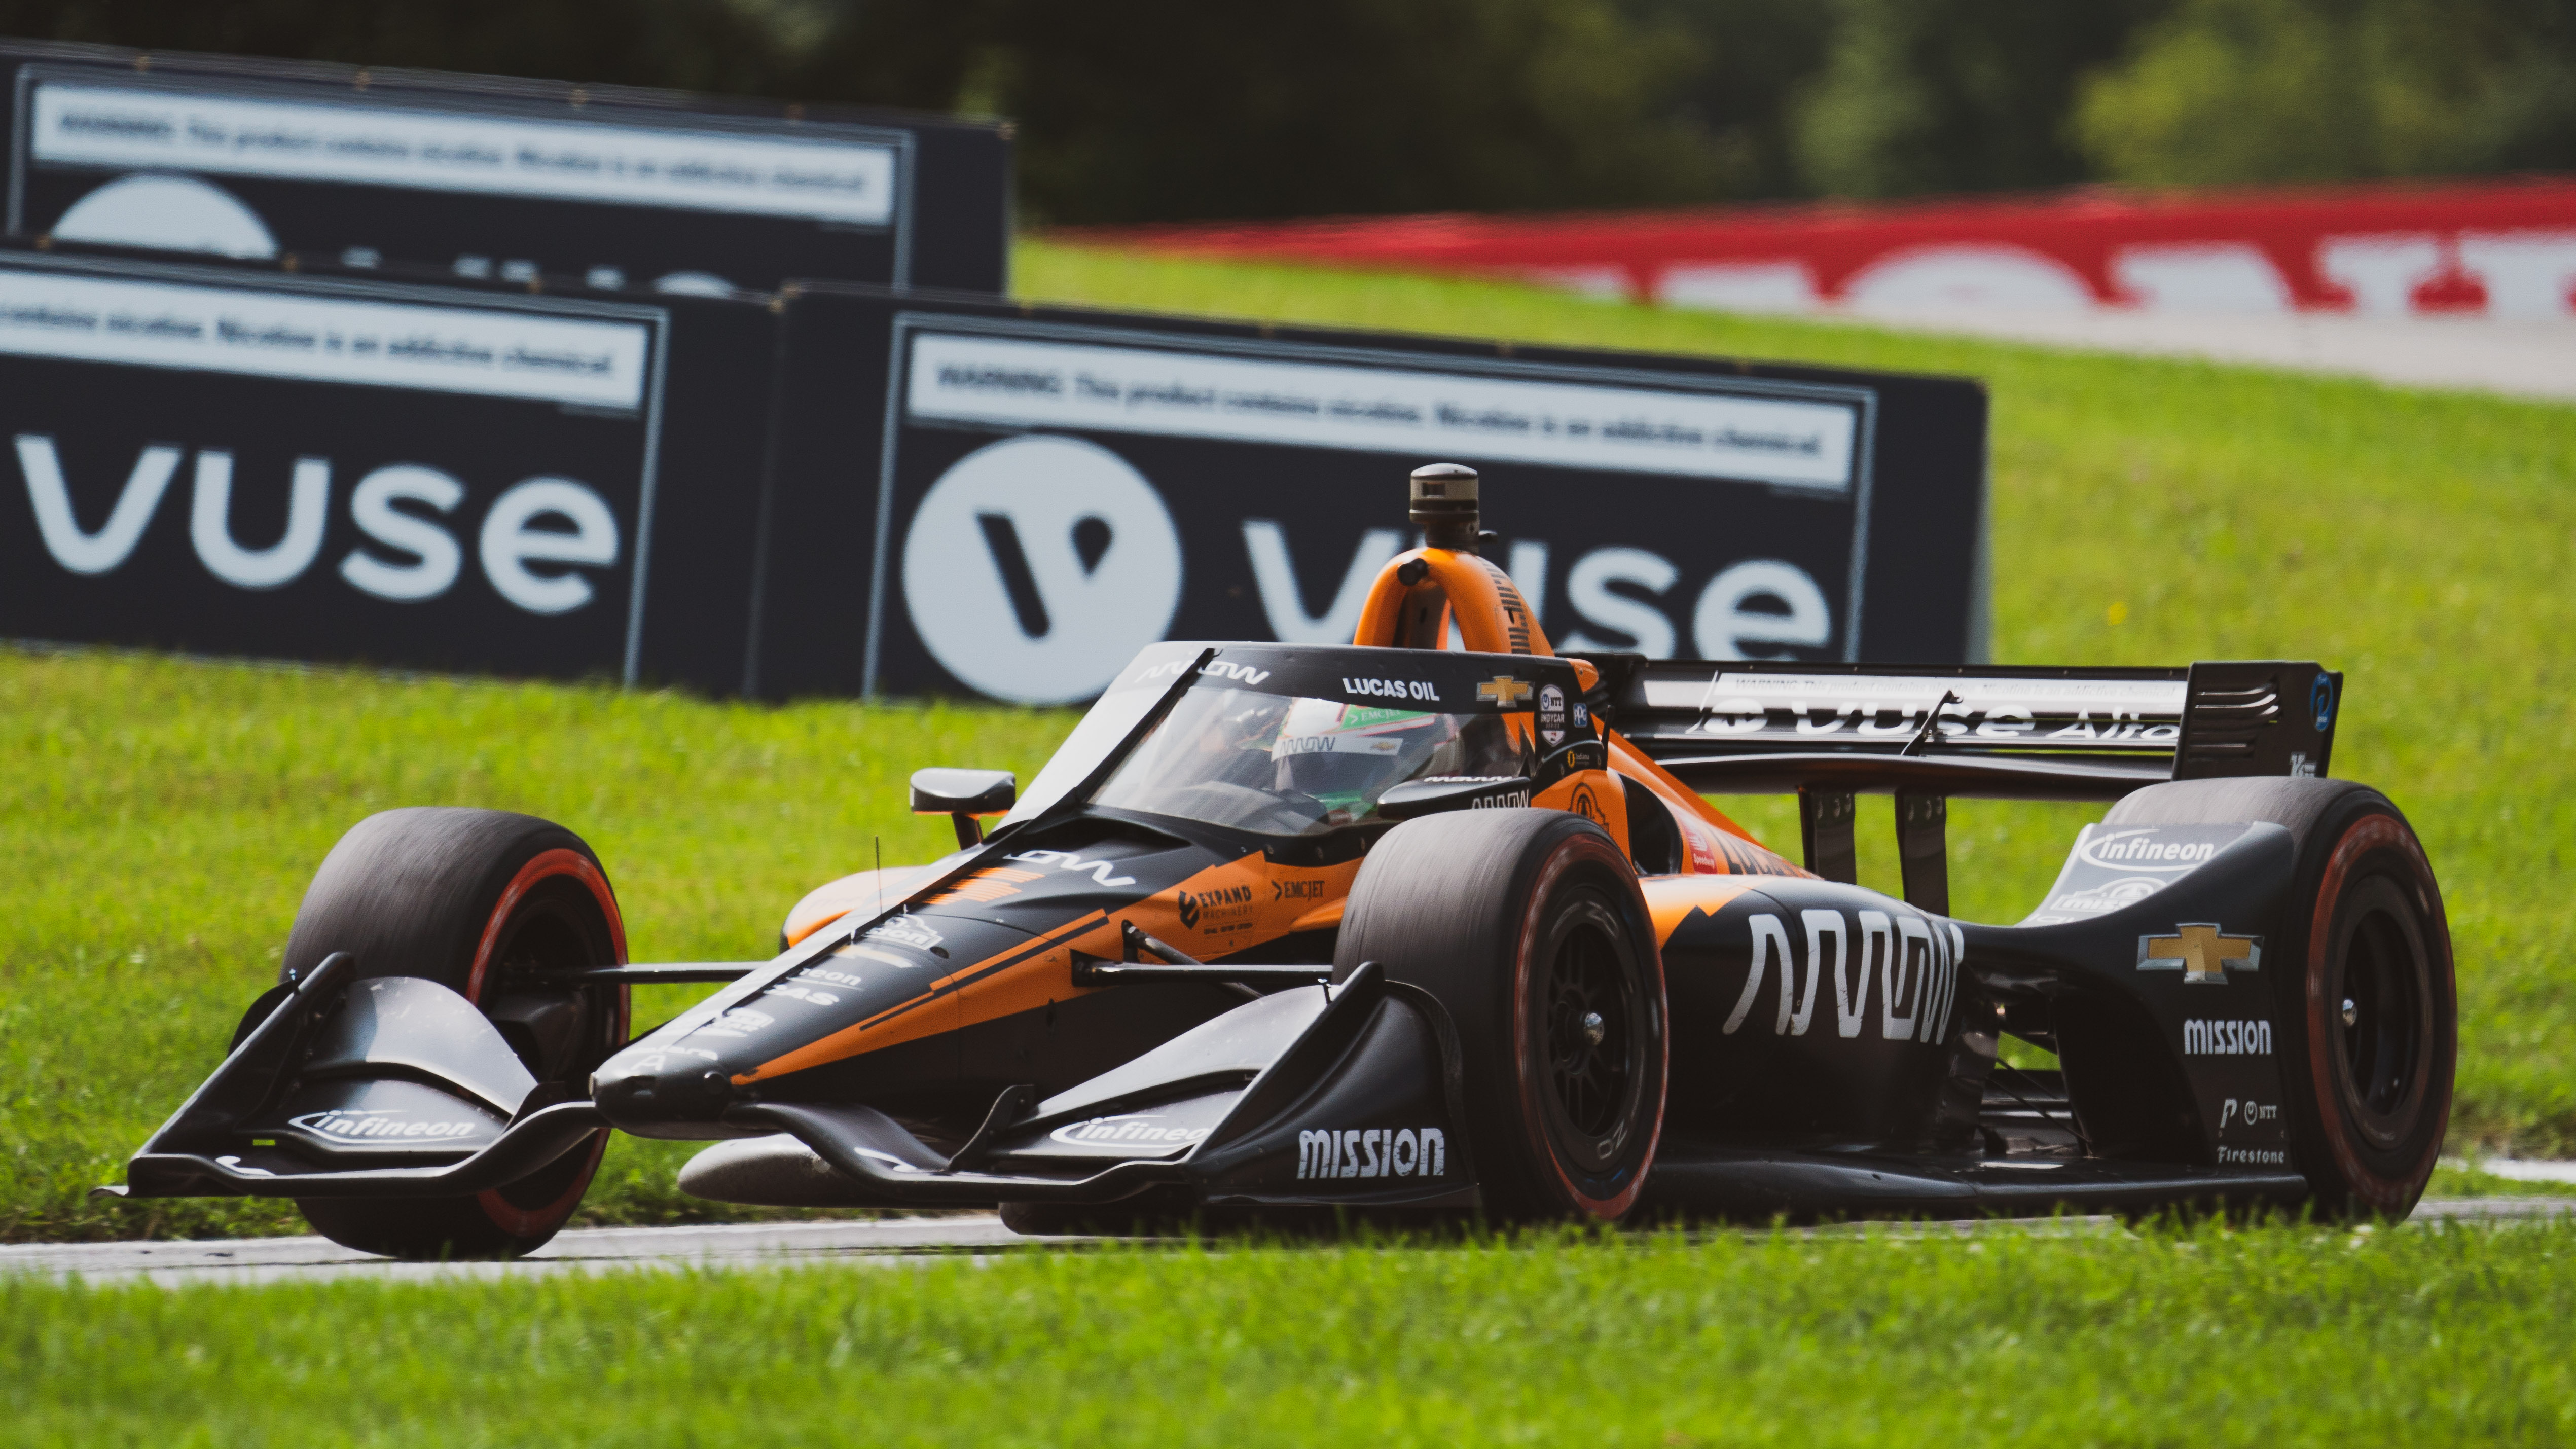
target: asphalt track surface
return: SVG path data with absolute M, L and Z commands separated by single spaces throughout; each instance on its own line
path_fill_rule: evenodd
M 28 1275 L 96 1284 L 145 1282 L 173 1286 L 198 1283 L 254 1284 L 359 1279 L 381 1282 L 531 1278 L 563 1274 L 642 1270 L 693 1270 L 828 1264 L 891 1266 L 942 1258 L 980 1259 L 1004 1252 L 1040 1251 L 1093 1239 L 1024 1237 L 1011 1232 L 991 1213 L 960 1214 L 861 1221 L 579 1230 L 562 1233 L 537 1254 L 513 1262 L 396 1263 L 352 1252 L 318 1237 L 0 1246 L 0 1276 Z M 1859 1224 L 1804 1230 L 1829 1235 L 1874 1231 L 1919 1234 L 2118 1232 L 2118 1220 L 2106 1216 L 1952 1222 Z M 2425 1200 L 2411 1220 L 2492 1222 L 2576 1216 L 2576 1197 Z

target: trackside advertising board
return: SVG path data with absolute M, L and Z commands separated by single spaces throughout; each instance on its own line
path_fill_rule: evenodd
M 1509 570 L 1558 649 L 1637 649 L 1655 656 L 1962 662 L 1978 647 L 1986 400 L 1974 382 L 1659 356 L 1534 349 L 1398 335 L 1277 329 L 811 285 L 786 301 L 782 418 L 754 687 L 757 693 L 973 694 L 1036 704 L 1092 697 L 1141 646 L 1167 637 L 1347 643 L 1376 570 L 1409 545 L 1405 475 L 1424 461 L 1458 461 L 1480 469 L 1490 557 Z
M 21 43 L 0 48 L 10 85 L 4 135 L 11 235 L 263 258 L 283 255 L 522 282 L 540 275 L 585 277 L 598 290 L 772 290 L 794 275 L 999 292 L 1007 279 L 1008 143 L 1000 126 L 910 116 L 812 112 L 637 90 Z
M 775 317 L 760 303 L 679 297 L 648 305 L 115 257 L 0 251 L 0 638 L 171 648 L 217 654 L 736 688 L 751 611 L 751 568 Z

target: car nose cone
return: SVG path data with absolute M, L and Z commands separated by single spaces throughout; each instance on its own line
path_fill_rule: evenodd
M 670 1135 L 673 1127 L 716 1125 L 738 1095 L 729 1072 L 697 1055 L 672 1052 L 629 1050 L 609 1060 L 591 1079 L 592 1100 L 616 1128 L 642 1136 Z

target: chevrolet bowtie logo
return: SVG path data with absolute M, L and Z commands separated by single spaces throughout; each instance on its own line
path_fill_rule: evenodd
M 1497 676 L 1493 680 L 1479 684 L 1477 690 L 1480 698 L 1493 701 L 1507 709 L 1532 694 L 1532 685 L 1509 676 Z
M 2225 971 L 2257 971 L 2260 959 L 2260 938 L 2223 935 L 2215 923 L 2180 923 L 2174 936 L 2140 936 L 2137 966 L 2142 970 L 2184 970 L 2186 984 L 2226 984 Z

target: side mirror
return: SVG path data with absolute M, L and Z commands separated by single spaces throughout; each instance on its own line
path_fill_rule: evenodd
M 978 816 L 1006 813 L 1016 800 L 1016 777 L 1012 772 L 947 768 L 918 769 L 910 778 L 911 808 L 915 814 L 948 814 L 952 819 L 960 849 L 970 849 L 983 842 Z

